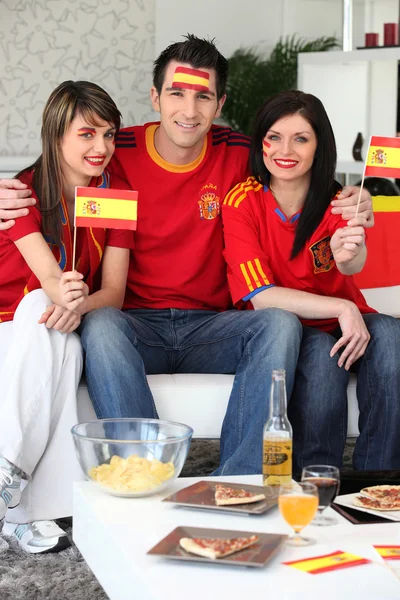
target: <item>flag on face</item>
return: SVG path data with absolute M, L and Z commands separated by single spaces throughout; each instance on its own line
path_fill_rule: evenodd
M 398 258 L 398 243 L 400 232 L 400 196 L 374 196 L 372 201 L 375 223 L 373 228 L 365 229 L 366 235 L 367 257 L 363 270 L 352 277 L 359 288 L 364 289 L 393 286 L 400 285 L 400 262 Z
M 370 142 L 365 169 L 365 176 L 383 177 L 390 178 L 400 178 L 400 138 L 396 137 L 384 137 L 372 136 Z
M 191 89 L 199 91 L 209 91 L 209 73 L 201 70 L 178 66 L 174 71 L 172 87 L 177 88 Z
M 138 195 L 137 191 L 112 189 L 108 188 L 76 187 L 75 192 L 75 227 L 85 227 L 115 229 L 123 229 L 136 230 L 137 222 L 137 199 Z

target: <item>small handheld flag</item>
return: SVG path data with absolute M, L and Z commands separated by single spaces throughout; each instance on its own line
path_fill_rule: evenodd
M 108 188 L 76 187 L 75 198 L 75 227 L 90 227 L 112 229 L 127 229 L 136 230 L 137 222 L 137 191 L 112 189 Z
M 371 177 L 400 178 L 400 138 L 394 137 L 371 136 L 368 151 L 367 158 L 365 163 L 356 210 L 355 217 L 358 215 L 359 205 L 365 177 Z
M 137 199 L 138 195 L 137 191 L 112 189 L 113 188 L 75 187 L 75 211 L 74 226 L 75 224 L 73 255 L 73 270 L 75 267 L 76 233 L 76 227 L 86 227 L 112 229 L 121 229 L 136 230 L 137 222 Z
M 383 177 L 390 178 L 400 178 L 400 138 L 394 137 L 384 137 L 372 136 L 370 142 L 365 170 L 365 176 Z

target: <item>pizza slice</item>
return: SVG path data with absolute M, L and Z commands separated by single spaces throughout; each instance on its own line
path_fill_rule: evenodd
M 400 485 L 377 485 L 364 488 L 360 491 L 361 494 L 373 499 L 379 500 L 381 502 L 393 502 L 400 501 Z
M 215 488 L 215 502 L 217 506 L 232 505 L 252 503 L 260 501 L 265 499 L 265 495 L 262 493 L 256 494 L 258 493 L 251 492 L 244 489 L 237 489 L 225 486 L 221 484 L 217 484 Z
M 390 501 L 383 502 L 369 497 L 363 496 L 358 496 L 353 499 L 353 505 L 361 507 L 372 510 L 383 511 L 389 511 L 400 510 L 400 500 L 394 501 L 388 502 Z
M 257 543 L 259 539 L 255 534 L 249 537 L 241 537 L 228 539 L 218 538 L 181 538 L 179 541 L 181 547 L 187 552 L 211 559 L 223 558 L 227 556 L 240 551 Z

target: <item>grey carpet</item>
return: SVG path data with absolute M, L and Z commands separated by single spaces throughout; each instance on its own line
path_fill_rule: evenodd
M 93 575 L 75 546 L 56 554 L 39 555 L 35 556 L 28 555 L 20 549 L 17 543 L 5 538 L 0 538 L 0 600 L 107 600 L 107 597 Z M 182 472 L 182 476 L 208 476 L 219 464 L 219 442 L 195 440 L 192 444 L 187 461 Z M 344 460 L 344 467 L 351 468 L 351 458 L 354 444 L 351 440 L 347 445 Z M 66 527 L 67 534 L 71 537 L 71 527 Z

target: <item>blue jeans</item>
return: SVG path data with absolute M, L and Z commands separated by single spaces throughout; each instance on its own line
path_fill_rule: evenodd
M 300 471 L 303 466 L 320 463 L 341 466 L 347 430 L 347 388 L 349 373 L 337 366 L 338 355 L 331 359 L 328 353 L 338 338 L 314 328 L 304 327 L 295 385 L 289 405 L 289 416 L 294 429 L 294 469 Z M 364 355 L 351 368 L 357 375 L 357 395 L 360 413 L 359 420 L 360 435 L 357 439 L 352 463 L 356 470 L 400 470 L 400 322 L 392 317 L 379 314 L 368 314 L 363 316 L 371 337 Z
M 236 374 L 221 433 L 221 462 L 216 474 L 230 475 L 260 473 L 262 464 L 262 430 L 268 415 L 272 369 L 285 369 L 288 398 L 292 392 L 303 327 L 292 313 L 276 309 L 253 311 L 228 311 L 220 313 L 200 310 L 168 309 L 164 310 L 140 309 L 121 312 L 112 308 L 105 308 L 86 314 L 81 327 L 81 337 L 86 356 L 86 375 L 90 395 L 98 417 L 157 417 L 156 407 L 145 374 L 168 373 L 209 373 Z

